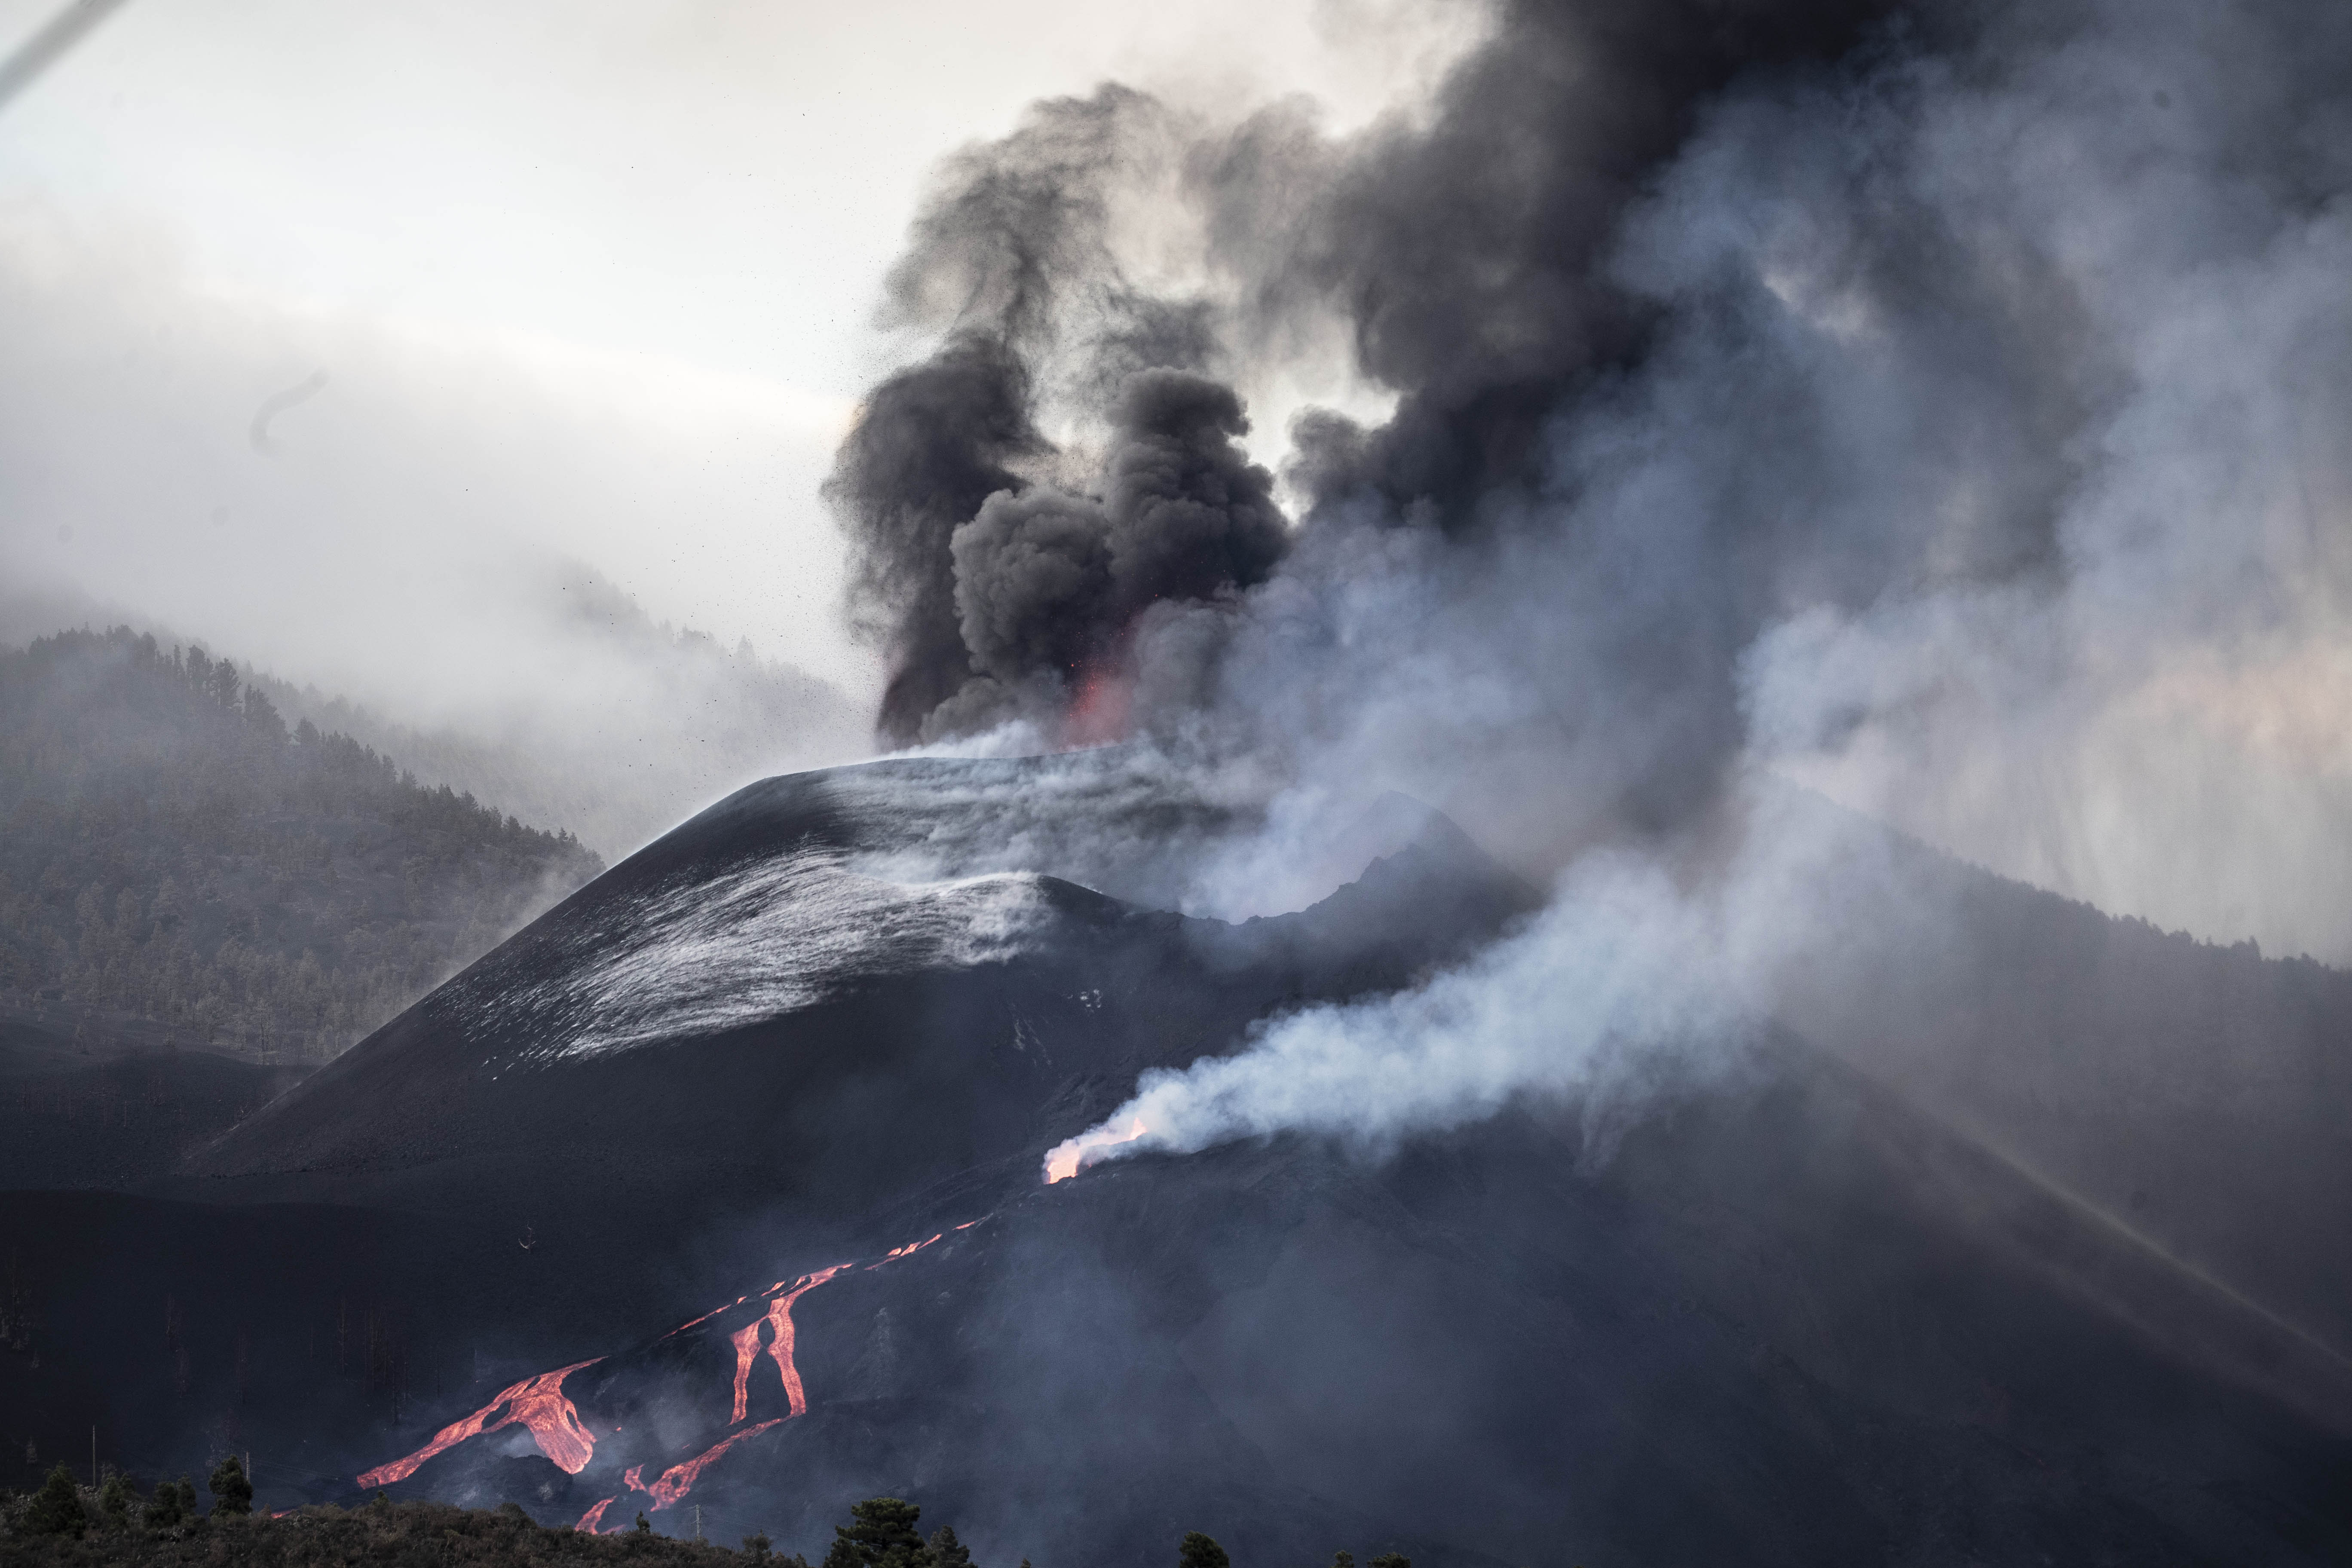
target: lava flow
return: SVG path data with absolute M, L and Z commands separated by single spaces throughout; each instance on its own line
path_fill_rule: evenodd
M 516 1424 L 527 1426 L 541 1453 L 569 1474 L 578 1474 L 593 1456 L 594 1438 L 580 1421 L 575 1408 L 561 1390 L 566 1376 L 603 1358 L 591 1359 L 512 1384 L 481 1410 L 442 1429 L 427 1446 L 407 1457 L 360 1474 L 356 1480 L 362 1488 L 376 1488 L 404 1480 L 428 1459 L 465 1440 Z
M 640 1487 L 653 1497 L 655 1511 L 668 1508 L 686 1495 L 704 1469 L 736 1444 L 777 1426 L 789 1417 L 775 1417 L 732 1434 L 701 1454 L 667 1470 L 649 1487 Z
M 835 1265 L 804 1278 L 793 1289 L 773 1301 L 767 1316 L 774 1330 L 769 1352 L 780 1370 L 793 1418 L 803 1415 L 807 1407 L 803 1388 L 794 1360 L 794 1330 L 790 1309 L 799 1297 L 852 1267 L 847 1264 Z
M 943 1232 L 919 1242 L 909 1244 L 892 1250 L 877 1262 L 867 1266 L 868 1269 L 878 1268 L 887 1263 L 909 1255 L 941 1239 L 945 1233 Z
M 745 1296 L 737 1298 L 735 1302 L 724 1304 L 671 1331 L 664 1339 L 673 1338 L 684 1333 L 735 1306 L 739 1306 L 751 1298 Z
M 736 1357 L 730 1424 L 740 1426 L 748 1416 L 750 1376 L 760 1356 L 761 1322 L 771 1326 L 767 1352 L 776 1364 L 789 1405 L 788 1414 L 738 1430 L 701 1454 L 667 1469 L 648 1485 L 643 1463 L 628 1468 L 623 1479 L 627 1490 L 650 1494 L 655 1509 L 667 1508 L 684 1496 L 705 1468 L 738 1442 L 808 1412 L 808 1401 L 795 1359 L 794 1303 L 810 1290 L 859 1266 L 854 1261 L 838 1264 L 769 1287 L 770 1300 L 763 1313 L 729 1337 Z M 362 1487 L 377 1487 L 405 1479 L 431 1458 L 469 1438 L 517 1424 L 528 1426 L 542 1453 L 568 1473 L 578 1475 L 592 1458 L 595 1441 L 562 1390 L 566 1376 L 603 1358 L 595 1358 L 517 1383 L 476 1413 L 442 1429 L 431 1443 L 409 1457 L 363 1473 L 358 1480 Z M 945 1238 L 945 1232 L 897 1247 L 866 1268 L 871 1268 L 908 1257 Z M 617 1496 L 596 1502 L 573 1528 L 593 1534 Z M 748 1296 L 714 1310 L 663 1337 L 673 1338 L 751 1299 Z M 958 1232 L 980 1224 L 985 1216 L 954 1226 Z
M 731 1342 L 736 1354 L 736 1368 L 733 1387 L 733 1400 L 730 1422 L 739 1423 L 745 1419 L 747 1412 L 749 1377 L 759 1352 L 759 1333 L 761 1320 L 756 1319 L 732 1336 Z

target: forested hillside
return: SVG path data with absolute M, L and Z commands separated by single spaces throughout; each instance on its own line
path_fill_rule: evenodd
M 500 938 L 522 920 L 603 868 L 569 833 L 537 830 L 446 787 L 425 788 L 387 756 L 305 721 L 290 731 L 266 694 L 245 682 L 232 663 L 120 629 L 63 633 L 0 654 L 0 1002 L 59 1005 L 160 1021 L 187 1041 L 323 1058 L 337 1053 Z

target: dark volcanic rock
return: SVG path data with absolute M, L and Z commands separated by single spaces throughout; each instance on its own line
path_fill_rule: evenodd
M 178 1047 L 167 1027 L 79 1008 L 0 1004 L 0 1114 L 6 1117 L 7 1136 L 0 1139 L 0 1187 L 130 1190 L 170 1175 L 188 1152 L 209 1143 L 302 1078 L 308 1068 L 261 1064 L 204 1049 Z
M 1775 1033 L 1727 1069 L 1625 1106 L 1531 1105 L 1369 1162 L 1309 1139 L 1129 1159 L 1043 1187 L 1043 1152 L 1117 1105 L 1142 1068 L 1230 1048 L 1283 1006 L 1396 987 L 1504 929 L 1533 899 L 1439 819 L 1311 910 L 1232 926 L 1147 909 L 1175 853 L 1208 853 L 1224 823 L 1108 760 L 900 763 L 772 781 L 737 795 L 622 865 L 205 1152 L 186 1190 L 247 1207 L 22 1194 L 0 1198 L 49 1383 L 17 1382 L 48 1446 L 94 1417 L 175 1469 L 241 1436 L 273 1506 L 373 1489 L 473 1503 L 515 1500 L 548 1522 L 654 1521 L 729 1540 L 756 1529 L 816 1556 L 852 1500 L 891 1492 L 954 1524 L 992 1568 L 1162 1560 L 1186 1529 L 1214 1533 L 1245 1567 L 1402 1549 L 1423 1567 L 1533 1562 L 2339 1562 L 2352 1554 L 2352 1380 L 2342 1359 L 1802 1038 Z M 171 1388 L 164 1304 L 202 1317 L 190 1385 Z M 348 1302 L 358 1297 L 386 1324 L 352 1382 Z
M 744 790 L 629 858 L 197 1158 L 190 1194 L 212 1199 L 331 1201 L 488 1217 L 542 1236 L 582 1231 L 663 1250 L 691 1232 L 788 1204 L 799 1227 L 847 1226 L 887 1203 L 980 1167 L 1024 1167 L 1123 1098 L 1139 1069 L 1232 1048 L 1249 1022 L 1279 1006 L 1390 987 L 1490 936 L 1537 900 L 1443 819 L 1317 909 L 1236 927 L 1138 909 L 1056 877 L 983 868 L 1034 854 L 1098 860 L 1104 840 L 1154 846 L 1217 826 L 1202 812 L 1178 813 L 1111 770 L 1046 769 L 1068 787 L 1031 791 L 1035 764 L 894 763 L 776 779 Z
M 1147 1559 L 1197 1527 L 1255 1563 L 1397 1549 L 1437 1563 L 1550 1559 L 1785 1563 L 2065 1560 L 2326 1562 L 2352 1548 L 2352 1445 L 2276 1402 L 2127 1330 L 2081 1282 L 2129 1279 L 2140 1309 L 2174 1328 L 2221 1304 L 2053 1208 L 2050 1195 L 1800 1046 L 1783 1043 L 1748 1081 L 1685 1095 L 1598 1159 L 1576 1115 L 1518 1113 L 1369 1167 L 1328 1149 L 1293 1142 L 1108 1164 L 1065 1184 L 1012 1192 L 974 1219 L 951 1202 L 908 1231 L 917 1249 L 893 1259 L 878 1247 L 793 1301 L 793 1354 L 808 1412 L 795 1420 L 771 1349 L 774 1289 L 575 1372 L 565 1384 L 598 1447 L 557 1500 L 674 1522 L 689 1500 L 724 1537 L 759 1528 L 814 1555 L 850 1499 L 884 1492 L 916 1499 L 991 1559 L 1058 1563 Z M 507 1452 L 478 1441 L 430 1458 L 404 1486 L 457 1501 L 530 1497 Z M 672 1499 L 654 1483 L 735 1434 L 745 1434 Z M 751 1348 L 740 1419 L 732 1402 L 745 1331 Z M 850 1260 L 810 1253 L 783 1274 Z

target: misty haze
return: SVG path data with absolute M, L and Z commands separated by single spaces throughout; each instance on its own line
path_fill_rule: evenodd
M 768 1563 L 781 1568 L 1602 1568 L 1606 1565 L 2352 1563 L 2352 11 L 2307 0 L 1214 0 L 1146 13 L 1054 0 L 420 5 L 0 0 L 0 1560 L 37 1564 Z

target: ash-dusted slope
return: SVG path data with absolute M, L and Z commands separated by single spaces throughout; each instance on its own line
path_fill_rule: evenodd
M 1024 1161 L 1108 1105 L 1144 1067 L 1228 1048 L 1249 1021 L 1283 1003 L 1400 984 L 1416 967 L 1485 938 L 1533 899 L 1442 820 L 1315 910 L 1235 926 L 1137 909 L 1045 869 L 1149 894 L 1171 884 L 1171 857 L 1211 844 L 1227 824 L 1217 807 L 1171 797 L 1166 784 L 1109 754 L 1020 762 L 898 762 L 771 780 L 740 792 L 613 869 L 197 1159 L 193 1196 L 361 1203 L 498 1217 L 535 1237 L 594 1234 L 662 1247 L 717 1221 L 787 1203 L 801 1226 L 843 1221 L 971 1167 Z

